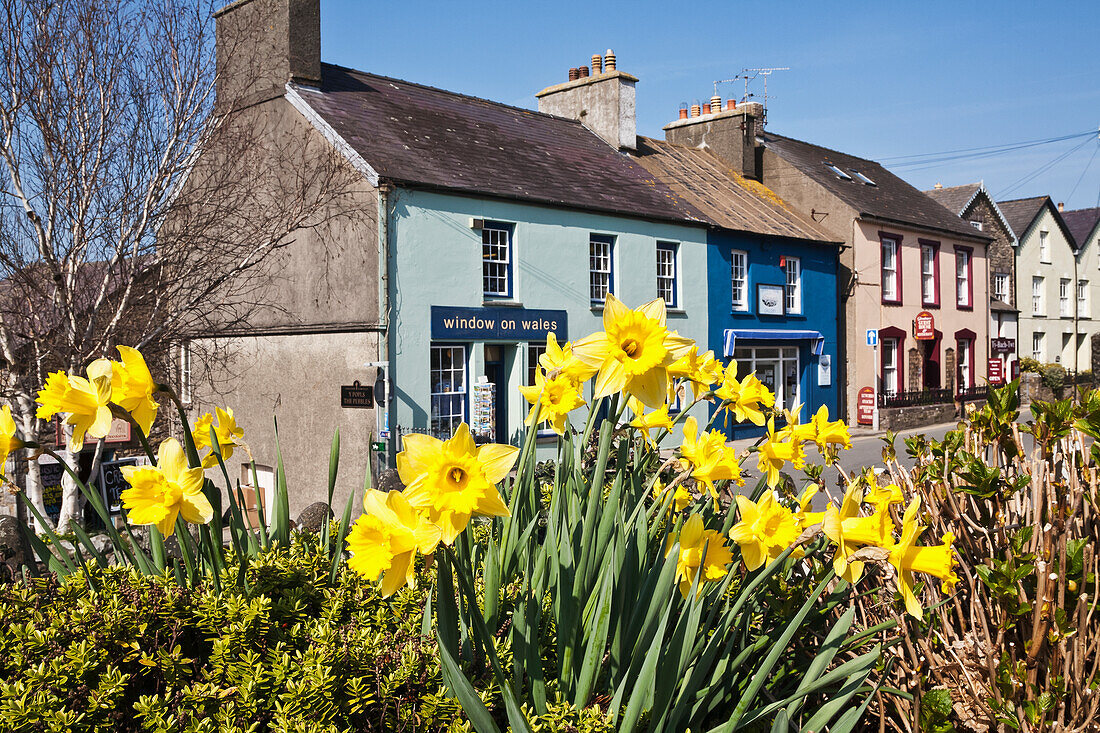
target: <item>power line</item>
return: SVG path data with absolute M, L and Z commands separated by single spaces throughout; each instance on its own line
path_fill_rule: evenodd
M 1097 154 L 1097 151 L 1100 151 L 1100 140 L 1098 143 L 1084 169 L 1072 188 L 1065 200 L 1071 200 L 1079 185 L 1085 176 Z
M 1048 162 L 1022 177 L 1003 190 L 997 193 L 995 198 L 999 199 L 1014 191 L 1029 182 L 1086 145 L 1090 141 L 1084 140 L 1079 144 L 1064 152 Z
M 914 154 L 882 158 L 878 161 L 883 164 L 900 161 L 914 161 L 914 164 L 929 162 L 933 158 L 958 154 L 972 153 L 977 155 L 996 154 L 1002 151 L 1009 151 L 1039 145 L 1043 145 L 1096 134 L 1096 130 L 1089 131 L 1054 137 L 988 146 L 959 149 L 929 153 Z M 907 163 L 898 163 L 897 165 L 910 165 Z

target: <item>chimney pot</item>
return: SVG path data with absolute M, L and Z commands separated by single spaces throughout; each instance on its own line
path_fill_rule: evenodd
M 727 111 L 735 109 L 737 105 L 736 100 L 731 98 L 726 101 L 726 107 Z
M 692 103 L 691 108 L 691 117 L 699 117 L 701 113 L 700 103 L 697 100 Z
M 1064 212 L 1064 204 L 1063 202 L 1059 202 L 1057 206 L 1059 212 Z
M 607 49 L 604 60 L 604 67 L 607 72 L 615 71 L 617 67 L 616 55 L 611 49 Z
M 679 116 L 678 114 L 679 119 L 688 119 L 688 106 L 686 103 L 682 103 L 679 108 Z
M 579 70 L 575 67 L 569 69 L 568 76 L 569 81 L 575 80 L 579 78 Z
M 587 78 L 589 75 L 589 70 L 588 66 L 582 66 L 578 68 L 578 74 L 579 78 Z
M 936 190 L 940 190 L 944 187 L 943 186 L 941 182 L 937 182 L 934 186 L 935 191 Z
M 715 95 L 711 97 L 710 104 L 711 110 L 715 113 L 721 112 L 722 106 L 722 101 L 719 95 L 715 94 Z
M 711 103 L 703 103 L 702 108 L 702 115 L 711 115 Z
M 602 57 L 598 54 L 593 54 L 591 58 L 591 64 L 592 74 L 595 75 L 602 73 Z

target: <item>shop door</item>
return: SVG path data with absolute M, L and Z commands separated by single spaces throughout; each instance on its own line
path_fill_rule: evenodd
M 504 355 L 504 349 L 499 346 L 485 345 L 485 375 L 488 381 L 494 385 L 495 398 L 494 403 L 495 412 L 494 417 L 495 432 L 494 439 L 496 443 L 507 443 L 506 405 L 508 394 Z

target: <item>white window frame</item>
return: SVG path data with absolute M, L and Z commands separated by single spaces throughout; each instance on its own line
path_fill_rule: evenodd
M 192 370 L 192 363 L 191 344 L 188 340 L 181 343 L 180 352 L 180 401 L 184 404 L 191 404 L 193 397 Z
M 896 394 L 900 391 L 899 378 L 899 339 L 893 338 L 882 338 L 883 353 L 882 364 L 882 388 L 884 394 Z
M 802 310 L 800 258 L 787 256 L 784 261 L 785 285 L 784 289 L 786 310 L 788 314 L 801 314 Z
M 1006 304 L 1009 303 L 1009 275 L 1006 273 L 994 273 L 994 296 Z
M 1070 299 L 1069 292 L 1071 280 L 1068 278 L 1060 278 L 1059 283 L 1059 317 L 1072 317 L 1072 312 L 1070 306 Z
M 777 411 L 793 409 L 795 405 L 801 404 L 801 368 L 799 347 L 786 344 L 735 347 L 733 357 L 737 364 L 737 378 L 742 379 L 749 373 L 758 372 L 758 362 L 766 362 L 777 364 L 777 378 L 779 382 L 775 387 L 776 402 L 773 408 Z M 790 405 L 784 402 L 785 390 L 782 384 L 786 377 L 786 368 L 792 361 L 795 365 L 795 373 L 798 377 L 796 382 L 795 393 Z M 760 356 L 759 351 L 774 350 L 778 356 Z
M 900 255 L 900 248 L 897 239 L 883 238 L 880 245 L 880 262 L 882 301 L 896 302 L 900 300 L 899 296 L 898 259 Z M 887 267 L 887 252 L 890 252 L 890 267 Z M 888 282 L 890 287 L 886 287 Z
M 731 275 L 732 311 L 744 312 L 749 310 L 749 289 L 748 266 L 748 256 L 746 251 L 738 250 L 731 250 Z
M 1032 276 L 1032 315 L 1045 315 L 1044 288 L 1045 286 L 1044 277 L 1040 276 Z
M 589 271 L 590 279 L 590 301 L 594 304 L 602 304 L 609 293 L 613 294 L 615 290 L 614 284 L 615 266 L 614 258 L 615 254 L 615 238 L 606 235 L 590 234 L 590 245 Z
M 971 252 L 967 250 L 957 250 L 955 254 L 956 260 L 956 301 L 958 307 L 972 307 L 970 282 L 971 270 Z
M 978 231 L 983 231 L 983 221 L 970 221 L 971 226 Z
M 1050 258 L 1049 237 L 1049 232 L 1044 230 L 1040 230 L 1039 235 L 1039 254 L 1041 263 L 1049 264 L 1051 262 Z
M 1088 298 L 1088 280 L 1078 279 L 1077 284 L 1077 316 L 1085 318 L 1089 317 Z
M 1040 362 L 1044 362 L 1044 334 L 1041 332 L 1034 332 L 1032 342 L 1032 358 Z
M 958 351 L 957 357 L 959 384 L 959 389 L 968 389 L 974 386 L 973 383 L 971 357 L 971 353 L 973 346 L 971 339 L 961 339 L 957 341 Z
M 527 379 L 526 384 L 531 387 L 535 382 L 535 376 L 540 366 L 539 359 L 546 351 L 546 342 L 529 342 L 527 348 Z
M 482 229 L 482 260 L 483 296 L 490 298 L 511 298 L 513 290 L 512 235 L 510 226 L 486 223 Z M 504 241 L 500 241 L 502 236 Z
M 442 439 L 449 438 L 460 423 L 467 421 L 469 379 L 469 350 L 466 344 L 432 343 L 430 347 L 429 380 L 430 399 L 429 432 L 436 437 Z M 459 411 L 449 410 L 447 412 L 437 409 L 437 398 L 445 398 L 452 403 L 454 397 L 458 397 Z M 449 372 L 451 377 L 451 389 L 436 389 L 435 373 L 442 375 L 444 371 Z M 437 352 L 440 356 L 445 349 L 450 352 L 451 366 L 444 370 L 441 358 L 439 369 L 435 365 Z M 455 376 L 461 380 L 461 387 L 457 388 Z M 444 419 L 447 423 L 446 429 L 441 429 Z
M 657 283 L 657 296 L 664 299 L 668 308 L 679 308 L 679 279 L 678 275 L 679 245 L 673 242 L 658 241 L 656 247 Z
M 937 293 L 935 292 L 936 278 L 935 266 L 936 264 L 936 249 L 934 245 L 925 244 L 921 244 L 921 272 L 922 304 L 929 305 L 937 304 Z

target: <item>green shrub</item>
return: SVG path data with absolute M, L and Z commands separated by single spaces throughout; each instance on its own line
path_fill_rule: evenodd
M 1056 396 L 1060 396 L 1066 380 L 1066 370 L 1059 364 L 1052 363 L 1043 365 L 1040 371 L 1040 377 L 1041 383 L 1053 392 Z
M 1018 360 L 1020 372 L 1040 373 L 1042 365 L 1038 360 L 1028 357 L 1021 356 Z
M 420 635 L 424 601 L 431 577 L 383 602 L 374 584 L 345 571 L 331 584 L 327 556 L 299 538 L 291 547 L 262 553 L 246 572 L 247 589 L 226 582 L 221 592 L 142 574 L 130 568 L 89 569 L 99 591 L 80 573 L 0 586 L 0 730 L 87 731 L 454 731 L 467 729 L 461 707 L 443 688 L 434 639 Z M 608 730 L 599 708 L 580 711 L 559 703 L 533 721 L 539 731 L 580 731 L 596 733 Z M 491 686 L 479 683 L 479 692 L 491 708 L 497 705 Z

